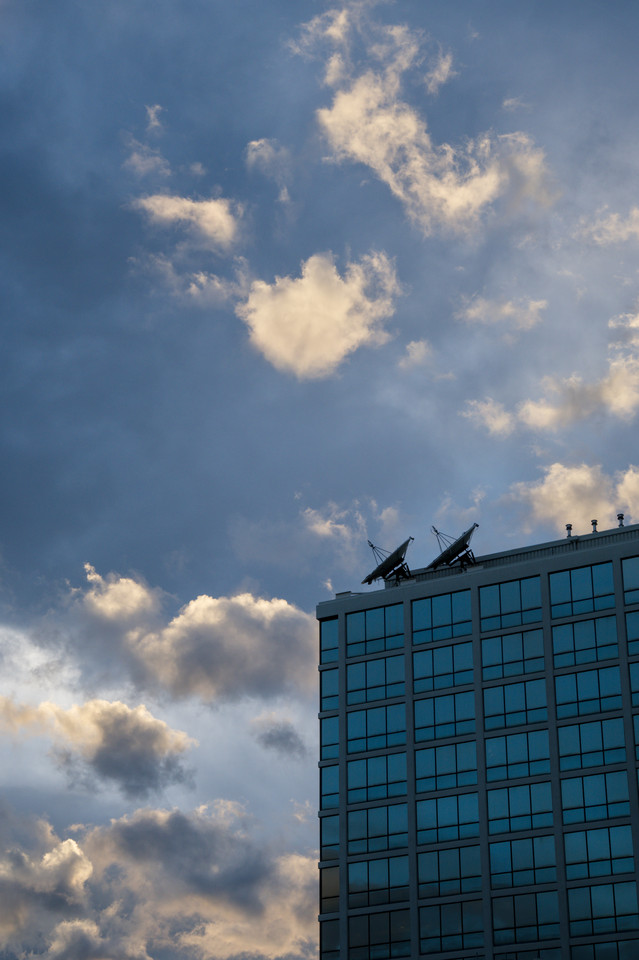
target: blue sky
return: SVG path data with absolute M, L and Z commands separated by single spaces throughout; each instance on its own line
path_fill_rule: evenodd
M 562 535 L 568 521 L 577 533 L 615 525 L 617 511 L 639 520 L 639 309 L 636 87 L 637 9 L 628 3 L 382 2 L 135 0 L 109 2 L 0 0 L 0 183 L 2 260 L 0 626 L 3 798 L 0 807 L 0 949 L 5 957 L 149 959 L 313 958 L 316 944 L 316 602 L 358 585 L 373 563 L 366 539 L 389 549 L 412 534 L 409 563 L 425 566 L 437 550 L 430 524 L 454 535 L 477 521 L 474 547 L 479 554 Z

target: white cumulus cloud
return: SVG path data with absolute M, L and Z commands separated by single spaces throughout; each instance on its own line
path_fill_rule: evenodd
M 600 529 L 616 526 L 616 516 L 619 510 L 639 519 L 639 467 L 633 465 L 613 475 L 606 474 L 600 465 L 590 466 L 584 463 L 572 467 L 556 462 L 547 467 L 543 478 L 534 482 L 520 482 L 511 486 L 510 495 L 512 499 L 521 503 L 527 508 L 530 520 L 535 523 L 552 523 L 558 532 L 564 532 L 566 523 L 573 523 L 573 534 L 591 533 L 590 520 L 598 519 Z
M 227 198 L 216 198 L 205 200 L 194 200 L 186 197 L 164 194 L 154 194 L 149 196 L 139 198 L 132 203 L 134 207 L 143 211 L 152 222 L 167 226 L 174 224 L 186 226 L 202 241 L 216 250 L 229 251 L 236 242 L 239 234 L 239 224 L 242 213 L 241 207 Z
M 314 684 L 316 653 L 316 626 L 314 617 L 281 598 L 265 599 L 249 593 L 217 597 L 202 595 L 184 605 L 168 623 L 163 612 L 164 595 L 143 582 L 114 574 L 103 577 L 87 564 L 87 587 L 73 591 L 68 610 L 57 620 L 57 633 L 67 637 L 67 645 L 73 645 L 86 671 L 100 671 L 101 676 L 125 669 L 139 687 L 165 690 L 178 697 L 196 696 L 207 702 L 236 701 L 246 696 L 267 699 L 285 694 L 307 694 Z
M 380 324 L 394 313 L 394 298 L 400 291 L 393 264 L 384 253 L 371 253 L 357 262 L 348 263 L 342 277 L 338 271 L 330 254 L 315 254 L 302 264 L 300 277 L 277 277 L 272 285 L 258 279 L 252 283 L 246 301 L 237 306 L 236 311 L 249 328 L 251 343 L 279 370 L 293 374 L 300 379 L 316 379 L 331 375 L 349 354 L 364 345 L 380 345 L 390 337 Z
M 458 148 L 433 142 L 423 117 L 401 97 L 402 75 L 421 64 L 420 35 L 402 26 L 380 26 L 368 18 L 366 5 L 346 10 L 340 19 L 334 10 L 308 23 L 300 48 L 304 52 L 321 46 L 327 63 L 326 81 L 336 91 L 331 105 L 317 111 L 318 121 L 336 160 L 361 163 L 369 167 L 402 203 L 408 215 L 428 235 L 437 225 L 459 230 L 469 230 L 499 197 L 506 196 L 511 204 L 529 199 L 545 204 L 551 201 L 544 155 L 523 132 L 496 137 L 484 134 Z M 440 52 L 425 80 L 432 93 L 452 75 L 452 58 Z M 369 59 L 376 60 L 380 65 L 357 70 L 351 63 L 351 37 L 355 31 L 363 38 Z M 333 53 L 325 53 L 325 47 L 333 48 Z

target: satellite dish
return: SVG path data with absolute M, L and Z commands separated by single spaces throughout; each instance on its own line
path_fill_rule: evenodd
M 450 565 L 459 560 L 461 567 L 475 563 L 475 557 L 470 549 L 469 544 L 475 529 L 480 525 L 475 523 L 460 536 L 455 539 L 440 532 L 433 525 L 432 532 L 436 535 L 441 552 L 425 569 L 434 569 L 443 564 Z
M 375 546 L 369 539 L 368 543 L 371 548 L 378 563 L 375 569 L 363 580 L 361 584 L 371 584 L 374 580 L 382 578 L 386 581 L 394 577 L 397 580 L 410 577 L 410 571 L 404 560 L 409 543 L 415 538 L 410 537 L 391 553 Z

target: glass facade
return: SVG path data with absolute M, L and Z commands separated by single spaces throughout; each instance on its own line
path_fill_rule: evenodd
M 399 957 L 469 960 L 637 960 L 639 953 L 638 861 L 635 850 L 639 842 L 639 525 L 479 559 L 474 567 L 419 571 L 407 580 L 365 594 L 345 594 L 319 605 L 320 735 L 320 960 L 388 960 Z

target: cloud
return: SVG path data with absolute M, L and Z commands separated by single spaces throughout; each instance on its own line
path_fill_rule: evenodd
M 336 160 L 361 163 L 369 167 L 402 203 L 410 219 L 419 225 L 425 234 L 430 234 L 438 225 L 463 232 L 476 226 L 482 214 L 502 195 L 513 206 L 529 200 L 548 206 L 551 200 L 544 155 L 522 131 L 494 138 L 486 133 L 458 148 L 445 143 L 438 145 L 431 140 L 425 120 L 401 96 L 402 75 L 419 64 L 421 36 L 401 26 L 379 26 L 366 17 L 367 5 L 358 7 L 358 16 L 350 16 L 350 7 L 340 19 L 334 10 L 309 22 L 298 49 L 306 54 L 315 47 L 335 46 L 337 51 L 327 56 L 326 82 L 336 90 L 331 106 L 317 110 L 317 120 Z M 364 40 L 369 57 L 381 63 L 379 68 L 368 68 L 358 73 L 350 61 L 350 35 L 356 31 Z M 433 92 L 451 75 L 451 57 L 440 54 L 426 79 Z
M 251 834 L 252 825 L 237 804 L 220 801 L 210 808 L 202 807 L 188 815 L 178 811 L 142 810 L 89 833 L 84 844 L 94 862 L 98 879 L 104 885 L 115 867 L 120 878 L 107 887 L 122 927 L 131 936 L 135 929 L 139 941 L 164 946 L 169 957 L 217 958 L 224 960 L 249 956 L 257 958 L 314 957 L 316 934 L 316 862 L 314 858 L 282 852 L 256 840 Z M 130 920 L 124 915 L 127 907 L 131 909 Z
M 514 97 L 512 98 L 505 98 L 502 103 L 502 109 L 508 112 L 512 112 L 527 107 L 527 104 L 519 97 Z
M 215 198 L 207 200 L 194 200 L 184 197 L 165 194 L 156 194 L 134 200 L 133 207 L 142 210 L 152 222 L 166 226 L 177 224 L 188 227 L 193 235 L 216 251 L 228 252 L 238 240 L 240 219 L 242 215 L 241 206 L 225 198 Z
M 460 414 L 474 423 L 486 428 L 491 435 L 502 436 L 509 436 L 515 428 L 515 417 L 507 411 L 502 404 L 489 397 L 484 400 L 471 400 L 467 402 L 466 408 Z
M 158 277 L 173 296 L 204 307 L 218 306 L 246 295 L 247 285 L 244 260 L 240 257 L 235 257 L 235 276 L 231 278 L 223 277 L 211 272 L 202 270 L 191 272 L 179 270 L 170 258 L 162 254 L 149 256 L 139 261 L 134 262 L 135 269 Z
M 186 782 L 189 777 L 179 758 L 195 742 L 183 732 L 173 730 L 164 722 L 156 718 L 142 705 L 132 708 L 119 701 L 93 700 L 65 709 L 51 702 L 45 702 L 36 707 L 15 704 L 10 698 L 0 696 L 0 728 L 23 734 L 48 733 L 61 747 L 56 754 L 58 763 L 71 774 L 79 772 L 81 778 L 86 770 L 99 779 L 116 783 L 127 797 L 145 797 L 172 784 Z
M 278 200 L 284 204 L 290 204 L 291 200 L 287 185 L 287 181 L 290 175 L 290 169 L 291 163 L 289 151 L 278 143 L 277 139 L 262 138 L 248 143 L 246 151 L 246 161 L 248 169 L 257 169 L 275 182 L 279 188 Z
M 308 753 L 306 746 L 292 722 L 284 718 L 279 718 L 272 714 L 268 714 L 257 718 L 252 722 L 255 733 L 255 739 L 264 749 L 272 750 L 286 758 L 303 759 Z
M 455 317 L 469 323 L 488 324 L 503 323 L 514 329 L 527 330 L 540 323 L 542 319 L 541 313 L 546 310 L 548 304 L 546 300 L 519 299 L 515 300 L 491 300 L 478 295 L 467 301 L 463 308 L 456 313 Z
M 77 914 L 82 910 L 87 898 L 87 884 L 93 872 L 92 864 L 74 839 L 60 841 L 46 824 L 38 823 L 33 830 L 32 841 L 38 850 L 24 850 L 10 840 L 5 849 L 0 852 L 0 947 L 4 947 L 16 938 L 20 939 L 24 933 L 33 934 L 50 924 L 52 918 Z
M 318 379 L 331 375 L 349 354 L 364 345 L 380 345 L 390 338 L 380 323 L 394 313 L 393 299 L 400 291 L 393 264 L 384 253 L 371 253 L 357 262 L 348 263 L 343 276 L 339 275 L 331 254 L 315 254 L 302 264 L 300 278 L 277 277 L 272 285 L 260 280 L 252 282 L 246 302 L 237 305 L 236 312 L 249 328 L 251 342 L 273 366 L 284 372 L 292 373 L 300 379 Z
M 300 516 L 307 529 L 316 539 L 331 545 L 344 568 L 354 571 L 360 568 L 362 561 L 362 554 L 367 552 L 366 542 L 369 538 L 368 527 L 374 525 L 376 532 L 374 536 L 384 549 L 395 547 L 397 538 L 405 535 L 401 527 L 399 509 L 395 506 L 388 506 L 381 509 L 375 500 L 370 499 L 363 503 L 357 500 L 346 506 L 341 506 L 332 501 L 319 508 L 306 508 L 301 511 Z
M 286 172 L 290 162 L 290 155 L 288 150 L 279 144 L 276 139 L 264 138 L 248 142 L 246 150 L 246 161 L 249 169 L 256 169 L 279 182 Z
M 612 318 L 608 325 L 615 333 L 615 339 L 611 345 L 607 371 L 599 380 L 585 381 L 576 372 L 567 377 L 545 377 L 542 381 L 544 396 L 539 400 L 526 399 L 519 403 L 514 412 L 507 412 L 503 405 L 490 399 L 468 401 L 463 415 L 475 422 L 488 428 L 492 434 L 509 435 L 517 423 L 535 431 L 558 431 L 593 416 L 605 414 L 626 422 L 632 422 L 639 408 L 639 314 L 629 313 Z
M 307 529 L 315 535 L 323 539 L 334 539 L 350 546 L 355 538 L 360 538 L 365 535 L 365 520 L 357 505 L 353 508 L 341 508 L 335 503 L 331 501 L 323 509 L 305 508 L 301 514 Z M 354 524 L 343 522 L 353 518 Z
M 54 930 L 47 954 L 47 960 L 133 960 L 137 958 L 141 960 L 149 960 L 146 951 L 132 954 L 121 944 L 111 945 L 106 939 L 101 936 L 98 924 L 90 920 L 72 920 L 59 923 Z
M 126 665 L 132 678 L 140 687 L 164 690 L 178 697 L 196 696 L 207 702 L 236 701 L 248 696 L 265 699 L 282 695 L 306 694 L 315 683 L 316 625 L 313 617 L 283 599 L 265 599 L 245 593 L 229 597 L 200 596 L 188 603 L 167 624 L 162 611 L 162 593 L 131 577 L 119 577 L 116 573 L 104 578 L 87 564 L 87 588 L 72 592 L 68 611 L 56 624 L 57 633 L 66 633 L 78 656 L 91 652 L 87 668 L 91 670 L 105 645 L 109 650 L 108 662 L 101 666 L 103 670 L 113 669 L 110 664 Z M 91 637 L 94 646 L 87 650 L 87 637 Z
M 587 219 L 582 219 L 577 235 L 579 238 L 592 240 L 596 244 L 600 246 L 606 246 L 614 244 L 624 243 L 632 239 L 639 239 L 639 207 L 632 207 L 625 221 L 617 212 L 604 216 L 592 223 L 588 223 Z
M 601 411 L 623 420 L 631 421 L 639 407 L 639 359 L 634 357 L 618 357 L 609 361 L 608 372 L 600 381 L 588 383 L 575 374 L 567 378 L 544 377 L 543 383 L 547 396 L 539 401 L 527 400 L 519 405 L 517 415 L 520 422 L 534 430 L 556 430 L 587 418 Z
M 165 177 L 171 175 L 171 169 L 167 161 L 158 150 L 141 143 L 132 138 L 129 144 L 130 153 L 124 164 L 125 167 L 131 169 L 137 176 L 147 176 L 153 174 Z
M 428 92 L 432 95 L 436 94 L 441 86 L 456 75 L 452 68 L 453 57 L 451 53 L 443 54 L 440 49 L 438 58 L 434 65 L 425 76 L 425 81 Z
M 3 820 L 6 848 L 0 855 L 0 947 L 9 956 L 44 955 L 55 960 L 149 960 L 160 955 L 167 960 L 237 960 L 249 956 L 254 960 L 281 960 L 292 957 L 309 960 L 316 956 L 316 857 L 289 853 L 282 844 L 260 840 L 250 819 L 238 804 L 221 800 L 186 814 L 178 810 L 144 809 L 94 829 L 77 828 L 83 838 L 60 840 L 46 823 L 40 822 L 30 828 Z
M 511 486 L 509 495 L 512 500 L 522 503 L 527 509 L 531 523 L 551 523 L 558 532 L 564 532 L 566 523 L 573 523 L 575 535 L 581 532 L 591 533 L 590 522 L 593 518 L 598 519 L 601 529 L 617 526 L 615 520 L 618 511 L 622 511 L 639 518 L 639 467 L 632 465 L 612 476 L 605 473 L 600 465 L 589 466 L 583 463 L 576 466 L 567 466 L 557 462 L 546 468 L 543 478 L 535 482 L 519 482 Z
M 407 344 L 406 353 L 397 364 L 401 369 L 410 369 L 414 367 L 422 366 L 432 359 L 432 348 L 428 341 L 423 339 L 418 341 L 412 341 Z
M 164 108 L 158 104 L 148 106 L 145 107 L 147 118 L 147 131 L 156 131 L 162 129 L 162 125 L 159 117 Z

